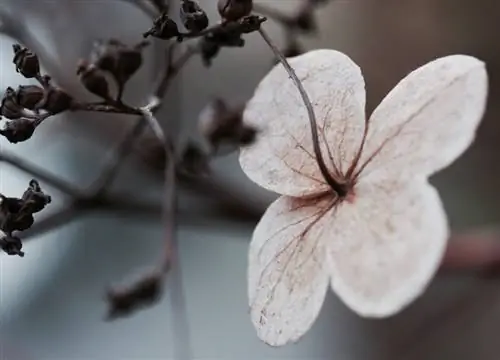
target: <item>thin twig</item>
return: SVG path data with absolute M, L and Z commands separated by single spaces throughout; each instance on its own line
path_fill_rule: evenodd
M 117 147 L 112 153 L 104 168 L 101 172 L 98 179 L 92 184 L 89 192 L 95 196 L 98 196 L 107 190 L 116 177 L 123 164 L 125 159 L 133 147 L 135 142 L 142 132 L 146 124 L 143 117 L 136 119 L 134 125 L 120 142 Z
M 258 31 L 264 40 L 274 53 L 276 57 L 284 67 L 287 72 L 295 84 L 301 96 L 307 111 L 310 124 L 313 144 L 313 146 L 317 162 L 323 177 L 333 190 L 341 197 L 346 195 L 346 188 L 335 179 L 329 171 L 325 163 L 322 155 L 318 137 L 317 122 L 313 107 L 306 91 L 296 73 L 284 56 L 264 30 L 261 27 Z
M 23 242 L 39 236 L 49 232 L 57 229 L 68 224 L 74 220 L 82 214 L 82 209 L 78 208 L 72 204 L 71 205 L 60 210 L 40 220 L 37 220 L 33 226 L 29 229 L 22 232 L 22 236 Z

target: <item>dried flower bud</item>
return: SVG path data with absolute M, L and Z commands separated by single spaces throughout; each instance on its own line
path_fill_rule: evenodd
M 24 257 L 25 253 L 21 251 L 22 247 L 23 246 L 21 241 L 18 237 L 11 235 L 5 235 L 1 237 L 0 238 L 0 248 L 7 254 L 12 256 L 13 255 Z
M 35 85 L 20 85 L 16 91 L 17 97 L 17 103 L 22 107 L 27 109 L 34 110 L 39 103 L 41 102 L 44 97 L 44 90 L 42 87 Z
M 246 16 L 239 20 L 239 32 L 242 33 L 251 33 L 257 31 L 261 28 L 261 24 L 267 20 L 266 18 L 261 16 L 255 15 L 248 15 L 250 16 Z
M 243 125 L 239 128 L 239 130 L 236 137 L 238 140 L 239 145 L 244 146 L 252 144 L 255 140 L 257 135 L 257 133 L 256 129 Z
M 25 210 L 33 214 L 39 212 L 45 208 L 51 201 L 51 197 L 43 192 L 39 184 L 36 180 L 32 179 L 29 183 L 29 187 L 25 191 L 22 196 L 22 201 L 24 202 L 24 206 Z
M 81 60 L 78 64 L 76 74 L 79 75 L 81 82 L 88 91 L 108 101 L 112 101 L 110 93 L 109 86 L 108 82 L 103 73 L 98 67 L 93 64 L 89 64 L 86 60 Z
M 23 231 L 29 229 L 33 225 L 34 221 L 33 215 L 24 207 L 24 202 L 22 199 L 7 197 L 2 196 L 0 206 L 0 230 L 6 233 L 11 233 L 14 231 Z
M 209 39 L 211 38 L 206 36 L 200 40 L 200 52 L 202 59 L 203 62 L 206 67 L 211 66 L 212 62 L 212 61 L 218 54 L 220 52 L 221 46 L 219 45 L 215 42 Z
M 14 44 L 13 46 L 14 56 L 13 61 L 16 66 L 16 71 L 21 73 L 24 77 L 29 78 L 34 78 L 40 74 L 40 66 L 39 61 L 37 55 L 32 52 L 27 48 L 23 47 L 19 44 Z
M 198 146 L 189 142 L 183 153 L 179 165 L 179 170 L 185 174 L 198 176 L 202 175 L 206 175 L 210 173 L 209 159 L 209 155 L 205 152 Z
M 35 110 L 39 109 L 43 109 L 50 113 L 54 115 L 70 109 L 73 105 L 73 99 L 67 92 L 60 88 L 53 85 L 51 85 L 46 91 L 44 99 L 36 106 Z
M 182 21 L 184 26 L 188 31 L 196 33 L 201 31 L 207 28 L 209 24 L 209 20 L 205 12 L 199 5 L 196 1 L 190 0 L 182 0 L 180 10 L 180 17 Z
M 19 118 L 19 119 L 8 121 L 3 129 L 0 129 L 0 135 L 4 136 L 8 141 L 15 144 L 16 143 L 23 142 L 31 138 L 37 126 L 37 124 L 35 120 L 24 118 Z
M 17 101 L 17 95 L 14 89 L 10 87 L 8 87 L 5 92 L 2 99 L 0 107 L 1 116 L 2 115 L 9 119 L 18 119 L 25 115 L 23 106 L 22 108 Z
M 108 289 L 106 296 L 109 306 L 107 318 L 109 320 L 128 315 L 142 307 L 150 305 L 160 299 L 162 292 L 162 285 L 163 279 L 160 273 L 154 273 L 143 277 L 128 287 L 120 289 Z
M 229 108 L 224 101 L 220 99 L 216 99 L 207 105 L 200 114 L 199 118 L 198 127 L 201 134 L 209 143 L 212 147 L 214 151 L 218 151 L 221 145 L 228 145 L 232 146 L 234 151 L 234 145 L 246 145 L 253 141 L 256 135 L 256 131 L 244 125 L 242 119 L 242 114 L 243 108 Z
M 143 34 L 143 37 L 153 36 L 154 37 L 166 40 L 176 37 L 180 35 L 177 25 L 168 15 L 167 13 L 164 13 L 154 20 L 152 28 Z
M 253 0 L 218 0 L 218 10 L 220 15 L 224 20 L 231 21 L 235 21 L 241 19 L 241 18 L 250 14 L 253 8 Z
M 316 22 L 316 20 L 313 13 L 310 9 L 306 7 L 299 13 L 295 19 L 295 26 L 299 29 L 305 32 L 310 33 L 316 32 L 318 30 L 318 26 Z
M 123 85 L 134 75 L 141 66 L 143 61 L 142 50 L 149 45 L 149 42 L 143 41 L 132 47 L 128 46 L 116 39 L 110 39 L 106 42 L 100 41 L 95 43 L 90 58 L 92 63 L 102 70 L 110 73 L 116 80 L 119 84 Z

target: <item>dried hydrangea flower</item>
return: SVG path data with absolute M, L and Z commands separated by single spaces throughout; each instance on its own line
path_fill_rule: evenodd
M 254 231 L 249 253 L 248 287 L 251 318 L 259 337 L 268 344 L 277 346 L 298 340 L 312 325 L 319 313 L 329 286 L 355 312 L 364 317 L 385 317 L 397 313 L 423 292 L 437 270 L 445 250 L 449 232 L 446 215 L 437 191 L 428 182 L 428 177 L 449 165 L 469 147 L 485 109 L 487 94 L 487 74 L 484 63 L 470 56 L 454 55 L 434 60 L 409 74 L 385 98 L 367 121 L 365 115 L 365 85 L 360 69 L 348 56 L 334 50 L 316 50 L 291 59 L 291 63 L 309 96 L 317 119 L 320 147 L 331 177 L 342 191 L 333 191 L 321 173 L 315 155 L 306 109 L 297 89 L 282 65 L 278 65 L 262 80 L 244 112 L 244 123 L 257 129 L 260 135 L 253 144 L 241 150 L 240 163 L 247 176 L 262 187 L 282 195 L 267 210 Z

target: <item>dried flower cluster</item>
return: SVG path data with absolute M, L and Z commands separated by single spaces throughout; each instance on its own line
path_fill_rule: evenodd
M 0 194 L 0 248 L 9 255 L 15 255 L 23 257 L 24 253 L 22 250 L 22 243 L 17 234 L 30 228 L 34 222 L 34 214 L 43 210 L 47 204 L 51 203 L 51 197 L 45 194 L 36 180 L 31 180 L 28 187 L 20 198 L 8 197 Z

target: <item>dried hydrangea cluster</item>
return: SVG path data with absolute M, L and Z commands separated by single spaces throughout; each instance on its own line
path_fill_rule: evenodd
M 365 85 L 360 69 L 349 57 L 335 50 L 316 50 L 291 59 L 289 72 L 278 64 L 260 83 L 244 112 L 244 122 L 260 131 L 256 141 L 241 151 L 240 160 L 243 171 L 255 182 L 266 189 L 282 194 L 267 210 L 254 231 L 249 253 L 248 290 L 251 318 L 259 337 L 269 344 L 277 346 L 296 341 L 305 334 L 317 318 L 329 286 L 354 312 L 367 317 L 386 317 L 399 312 L 424 291 L 441 263 L 449 235 L 446 214 L 436 189 L 429 184 L 428 177 L 453 163 L 472 143 L 486 105 L 488 81 L 484 63 L 470 56 L 452 55 L 434 60 L 412 72 L 391 91 L 368 119 L 365 115 Z M 311 100 L 298 90 L 289 77 L 292 71 Z M 304 97 L 317 120 L 312 129 L 308 129 L 311 114 L 304 105 Z
M 51 203 L 51 197 L 44 193 L 37 181 L 31 180 L 28 187 L 20 198 L 8 197 L 0 194 L 0 248 L 9 255 L 15 255 L 23 257 L 24 253 L 22 250 L 22 243 L 17 234 L 30 228 L 34 222 L 34 214 L 43 210 L 47 204 Z

